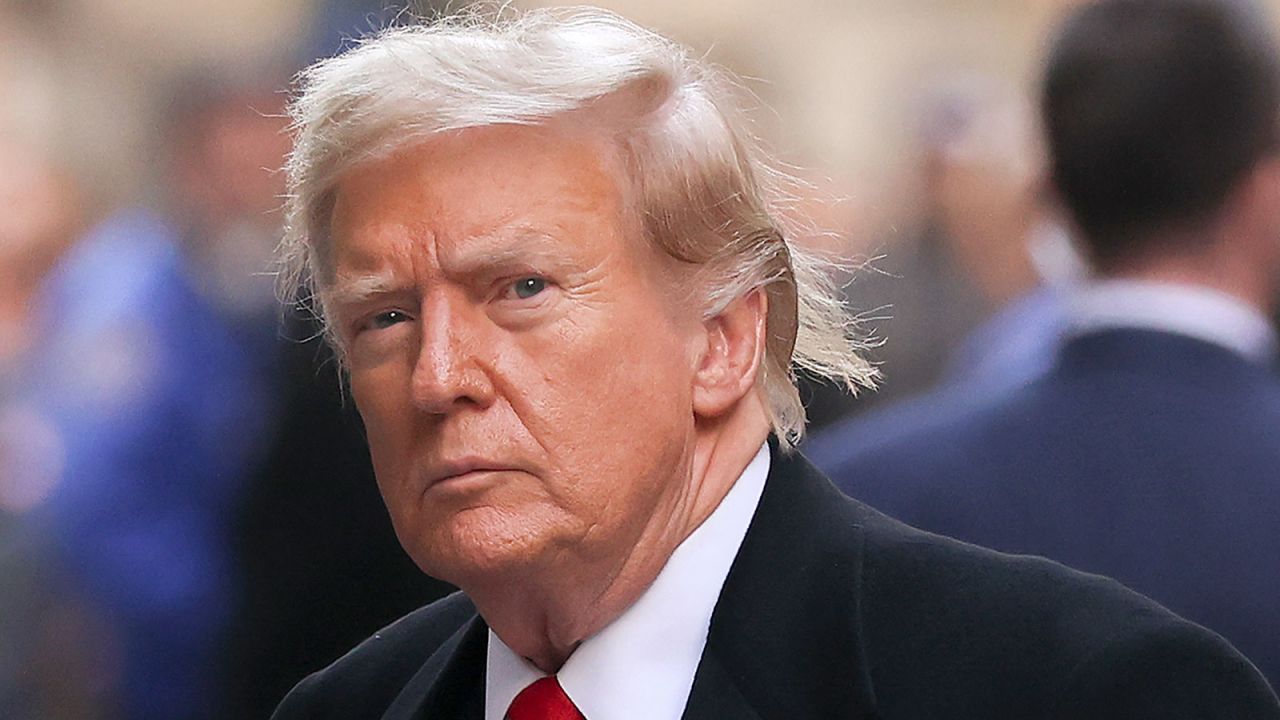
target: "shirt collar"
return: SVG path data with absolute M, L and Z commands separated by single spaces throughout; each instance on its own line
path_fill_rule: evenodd
M 1079 335 L 1106 329 L 1134 328 L 1176 333 L 1224 347 L 1257 362 L 1269 362 L 1277 352 L 1276 334 L 1269 321 L 1261 312 L 1241 300 L 1223 292 L 1196 285 L 1119 280 L 1103 280 L 1084 284 L 1073 292 L 1068 302 L 1073 333 Z
M 556 676 L 566 693 L 588 720 L 647 720 L 681 717 L 706 643 L 710 620 L 726 576 L 744 538 L 762 494 L 770 465 L 768 444 L 763 445 L 712 514 L 679 545 L 657 577 L 634 604 L 600 632 L 582 642 Z M 489 630 L 486 673 L 486 720 L 501 720 L 518 692 L 544 674 L 510 648 Z

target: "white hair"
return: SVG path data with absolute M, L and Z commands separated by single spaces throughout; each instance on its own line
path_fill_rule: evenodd
M 426 24 L 386 29 L 339 56 L 320 61 L 303 72 L 290 112 L 295 124 L 295 146 L 286 167 L 289 186 L 285 237 L 281 247 L 284 288 L 291 291 L 310 283 L 323 318 L 326 286 L 332 281 L 328 229 L 337 179 L 354 166 L 396 152 L 439 132 L 497 124 L 539 124 L 577 113 L 597 113 L 593 120 L 619 124 L 615 140 L 639 228 L 645 237 L 670 256 L 697 269 L 699 300 L 704 317 L 714 317 L 736 299 L 761 288 L 768 298 L 767 337 L 763 370 L 758 379 L 778 442 L 787 450 L 802 437 L 806 414 L 796 386 L 796 369 L 834 381 L 852 391 L 873 385 L 877 372 L 858 352 L 865 348 L 829 274 L 833 264 L 794 243 L 802 228 L 790 209 L 798 182 L 773 163 L 751 132 L 740 108 L 741 89 L 727 73 L 690 56 L 685 48 L 602 9 L 533 10 L 495 19 L 472 13 Z

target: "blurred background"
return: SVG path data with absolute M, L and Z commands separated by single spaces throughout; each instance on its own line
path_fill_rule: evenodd
M 373 0 L 223 0 L 215 4 L 151 0 L 0 0 L 0 714 L 12 719 L 266 717 L 287 689 L 387 622 L 448 590 L 419 573 L 398 548 L 373 483 L 357 417 L 306 312 L 281 312 L 268 269 L 279 233 L 282 158 L 290 146 L 282 113 L 291 76 L 308 63 L 401 16 L 405 6 Z M 814 427 L 946 383 L 959 367 L 973 370 L 974 334 L 999 326 L 1010 307 L 1031 336 L 1059 332 L 1053 316 L 1037 317 L 1034 297 L 1079 275 L 1079 262 L 1042 196 L 1032 97 L 1048 33 L 1069 2 L 1048 0 L 795 0 L 782 6 L 763 0 L 612 0 L 603 4 L 689 45 L 742 76 L 760 100 L 758 132 L 814 185 L 810 210 L 831 234 L 807 240 L 847 261 L 847 298 L 882 344 L 871 353 L 884 372 L 882 390 L 853 399 L 819 383 L 805 386 Z M 1030 340 L 982 363 L 1034 369 L 1044 343 Z M 428 15 L 442 9 L 418 3 L 412 11 Z

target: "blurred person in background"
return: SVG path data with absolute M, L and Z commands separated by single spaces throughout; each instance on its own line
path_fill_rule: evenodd
M 51 147 L 21 131 L 6 117 L 0 120 L 0 579 L 0 707 L 10 720 L 86 719 L 109 716 L 113 641 L 97 612 L 61 570 L 54 555 L 49 528 L 31 513 L 49 495 L 57 479 L 61 457 L 59 439 L 23 391 L 39 368 L 33 367 L 34 349 L 42 344 L 44 327 L 36 311 L 41 283 L 81 231 L 88 211 L 72 174 L 59 164 Z M 7 111 L 25 102 L 11 85 L 0 82 L 0 93 Z
M 9 386 L 25 352 L 39 335 L 39 327 L 33 327 L 32 307 L 41 282 L 66 248 L 81 231 L 80 203 L 74 182 L 32 143 L 0 132 L 0 389 Z
M 48 486 L 26 512 L 28 521 L 43 529 L 46 554 L 65 577 L 66 592 L 81 598 L 105 629 L 111 648 L 93 658 L 109 680 L 98 712 L 130 718 L 194 718 L 214 716 L 217 661 L 232 611 L 235 585 L 229 546 L 229 518 L 271 419 L 271 394 L 266 383 L 275 334 L 272 280 L 262 270 L 278 236 L 279 176 L 266 168 L 278 167 L 287 147 L 277 94 L 237 79 L 186 84 L 168 109 L 166 131 L 156 144 L 171 179 L 163 202 L 112 211 L 69 245 L 41 280 L 31 306 L 32 325 L 40 330 L 26 354 L 17 402 L 49 437 Z
M 956 247 L 951 242 L 943 180 L 950 169 L 944 149 L 973 113 L 974 98 L 960 90 L 929 95 L 914 135 L 919 154 L 906 195 L 909 199 L 888 228 L 868 231 L 880 239 L 852 261 L 840 279 L 845 303 L 862 311 L 863 323 L 874 331 L 877 344 L 866 352 L 882 373 L 875 392 L 852 398 L 844 389 L 800 373 L 802 394 L 813 433 L 845 418 L 865 415 L 937 383 L 946 370 L 946 356 L 937 349 L 955 347 L 990 309 L 975 282 L 964 273 L 964 265 L 956 261 Z M 848 254 L 851 249 L 841 248 L 836 251 Z
M 903 229 L 870 260 L 844 278 L 846 303 L 863 310 L 881 343 L 868 353 L 883 373 L 876 393 L 854 399 L 828 384 L 806 383 L 807 407 L 815 430 L 857 416 L 860 428 L 911 423 L 915 414 L 1029 382 L 1048 370 L 1065 328 L 1060 291 L 1081 273 L 1080 262 L 1060 226 L 1041 202 L 1040 181 L 1041 161 L 1030 112 L 993 79 L 976 72 L 946 74 L 934 83 L 920 105 L 918 190 L 907 217 L 894 226 Z
M 923 356 L 934 370 L 925 392 L 919 392 L 922 379 L 908 374 L 908 383 L 885 404 L 852 408 L 858 415 L 844 418 L 831 432 L 817 432 L 806 448 L 818 461 L 843 452 L 847 437 L 872 438 L 907 432 L 926 420 L 1022 387 L 1050 372 L 1067 331 L 1066 295 L 1087 271 L 1053 205 L 1044 200 L 1042 154 L 1028 108 L 972 76 L 955 78 L 935 98 L 928 114 L 927 197 L 943 264 L 907 266 L 887 278 L 901 285 L 933 287 L 931 304 L 894 305 L 885 310 L 890 320 L 881 331 L 897 354 L 883 354 L 885 377 L 899 378 L 894 360 L 901 355 Z M 954 283 L 977 296 L 986 316 L 972 328 L 973 319 L 948 299 L 936 269 L 943 267 L 965 281 Z M 920 332 L 940 320 L 953 327 L 948 334 Z M 860 277 L 850 288 L 865 296 L 867 288 Z M 873 277 L 873 284 L 889 284 L 886 279 Z M 899 347 L 904 330 L 907 347 Z
M 1065 329 L 1062 295 L 1084 273 L 1083 265 L 1059 219 L 1043 199 L 1043 161 L 1032 112 L 1021 99 L 999 92 L 993 85 L 969 82 L 957 85 L 962 111 L 953 113 L 950 132 L 939 132 L 934 180 L 937 211 L 954 261 L 993 311 L 968 332 L 947 356 L 936 395 L 983 397 L 1032 382 L 1050 369 Z
M 1280 608 L 1273 589 L 1280 573 L 1280 384 L 1275 380 L 1276 337 L 1267 319 L 1280 297 L 1280 62 L 1261 8 L 1241 2 L 1202 0 L 1101 0 L 1075 12 L 1061 30 L 1049 58 L 1041 96 L 1052 188 L 1090 264 L 1092 276 L 1064 298 L 1068 337 L 1047 376 L 1022 388 L 943 408 L 885 432 L 869 432 L 855 423 L 815 440 L 809 450 L 846 490 L 900 518 L 934 531 L 1007 551 L 1040 554 L 1089 571 L 1110 575 L 1229 638 L 1271 678 L 1280 682 Z

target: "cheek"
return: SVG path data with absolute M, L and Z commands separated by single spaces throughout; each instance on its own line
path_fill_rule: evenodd
M 621 498 L 650 492 L 644 478 L 664 475 L 662 465 L 671 460 L 664 448 L 682 445 L 692 433 L 691 364 L 676 332 L 654 317 L 645 322 L 608 322 L 607 318 L 596 324 L 579 323 L 550 342 L 542 340 L 525 344 L 514 367 L 519 368 L 522 380 L 511 384 L 508 393 L 515 413 L 534 440 L 544 448 L 559 472 L 556 491 L 576 504 L 596 507 L 617 506 Z
M 586 436 L 622 432 L 627 426 L 640 426 L 652 414 L 677 414 L 691 387 L 692 372 L 685 347 L 664 320 L 646 315 L 616 313 L 577 323 L 552 338 L 541 339 L 526 348 L 519 362 L 529 370 L 529 380 L 542 387 L 543 391 L 529 394 L 529 401 L 539 406 L 540 414 L 567 426 L 587 425 Z M 592 424 L 602 417 L 611 418 L 607 424 Z
M 377 368 L 352 372 L 350 379 L 351 394 L 365 426 L 375 470 L 380 480 L 389 473 L 394 471 L 394 460 L 408 457 L 405 446 L 409 439 L 408 434 L 414 423 L 411 414 L 408 374 L 397 370 L 394 366 L 386 365 Z

